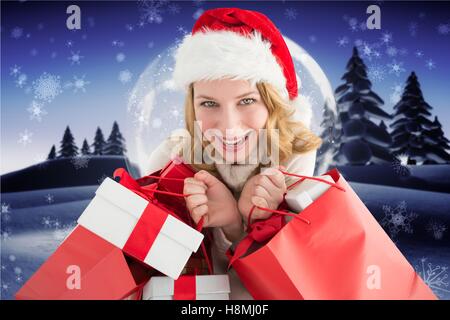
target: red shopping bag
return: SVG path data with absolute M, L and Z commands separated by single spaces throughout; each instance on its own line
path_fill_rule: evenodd
M 298 215 L 278 210 L 269 219 L 249 224 L 248 235 L 236 248 L 233 255 L 231 251 L 227 252 L 230 262 L 245 286 L 255 299 L 437 299 L 432 291 L 422 280 L 349 185 L 336 169 L 327 173 L 336 183 Z M 263 243 L 259 249 L 245 256 L 246 251 L 254 241 Z M 284 226 L 282 221 L 283 215 L 292 215 L 293 219 Z M 314 177 L 302 177 L 319 180 Z
M 81 226 L 77 226 L 50 257 L 32 276 L 16 294 L 14 298 L 22 300 L 70 300 L 74 299 L 87 300 L 114 300 L 132 298 L 138 300 L 142 287 L 155 272 L 143 266 L 138 262 L 126 257 L 121 250 Z

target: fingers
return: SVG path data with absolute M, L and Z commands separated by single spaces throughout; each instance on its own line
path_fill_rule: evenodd
M 275 168 L 268 168 L 261 173 L 261 175 L 267 176 L 276 187 L 279 188 L 284 192 L 286 191 L 285 177 L 281 171 Z
M 267 211 L 256 208 L 253 212 L 252 216 L 252 220 L 259 219 L 265 219 L 271 216 L 272 213 Z M 261 197 L 257 196 L 253 196 L 251 199 L 252 205 L 254 205 L 260 207 L 269 207 L 267 200 Z
M 208 172 L 204 170 L 201 170 L 194 175 L 194 178 L 202 182 L 208 187 L 212 187 L 217 184 L 220 183 L 221 183 L 217 178 Z
M 206 204 L 207 204 L 208 200 L 207 196 L 205 195 L 200 194 L 196 194 L 194 195 L 189 195 L 191 196 L 187 197 L 186 202 L 188 209 L 191 211 L 195 208 L 201 205 Z
M 195 223 L 198 224 L 198 223 L 203 216 L 204 218 L 204 227 L 207 227 L 209 224 L 209 219 L 207 214 L 208 210 L 208 206 L 205 204 L 203 204 L 193 209 L 191 213 L 191 216 Z

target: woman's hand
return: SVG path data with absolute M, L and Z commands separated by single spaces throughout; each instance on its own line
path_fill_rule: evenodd
M 251 209 L 254 205 L 271 209 L 277 209 L 280 204 L 283 200 L 286 189 L 287 189 L 284 176 L 281 171 L 275 168 L 267 168 L 264 172 L 254 176 L 248 180 L 243 189 L 238 204 L 238 209 L 245 219 L 246 222 Z M 255 208 L 252 215 L 252 220 L 259 219 L 266 219 L 271 216 L 270 212 Z
M 195 223 L 198 223 L 203 216 L 204 218 L 204 227 L 221 227 L 228 239 L 231 241 L 238 239 L 243 231 L 242 226 L 242 219 L 238 210 L 236 201 L 228 188 L 217 178 L 205 170 L 201 170 L 195 174 L 193 178 L 186 178 L 184 181 L 184 187 L 183 194 L 192 194 L 186 198 L 187 207 Z

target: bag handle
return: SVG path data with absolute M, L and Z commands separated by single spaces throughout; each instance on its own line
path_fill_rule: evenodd
M 300 178 L 299 180 L 293 183 L 286 188 L 289 190 L 301 182 L 305 180 L 312 180 L 322 182 L 327 184 L 340 190 L 345 192 L 345 189 L 337 184 L 336 182 L 331 182 L 321 178 L 302 175 L 292 173 L 279 169 L 280 172 L 287 176 L 292 176 Z M 300 216 L 299 213 L 294 214 L 289 212 L 271 209 L 264 207 L 253 205 L 249 213 L 247 221 L 247 227 L 250 227 L 251 217 L 253 214 L 255 208 L 269 212 L 281 214 L 291 216 L 297 218 L 308 224 L 312 223 L 308 220 Z M 288 192 L 284 192 L 283 199 L 286 194 Z

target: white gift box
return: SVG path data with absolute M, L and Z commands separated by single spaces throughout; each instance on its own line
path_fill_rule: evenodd
M 230 288 L 229 279 L 228 275 L 195 275 L 196 291 L 196 300 L 229 300 Z M 173 300 L 174 290 L 174 280 L 168 277 L 154 276 L 149 281 L 144 287 L 143 292 L 143 300 Z
M 106 178 L 96 191 L 96 195 L 78 219 L 78 223 L 119 248 L 123 249 L 128 239 L 149 202 L 110 178 Z M 164 274 L 174 279 L 178 278 L 192 253 L 197 251 L 203 239 L 204 235 L 169 214 L 163 224 L 143 262 Z
M 305 180 L 296 185 L 295 187 L 287 191 L 285 199 L 289 207 L 292 211 L 299 212 L 303 210 L 319 197 L 332 186 L 324 182 L 309 179 L 305 179 Z M 327 175 L 316 177 L 333 183 L 335 183 L 331 176 Z

